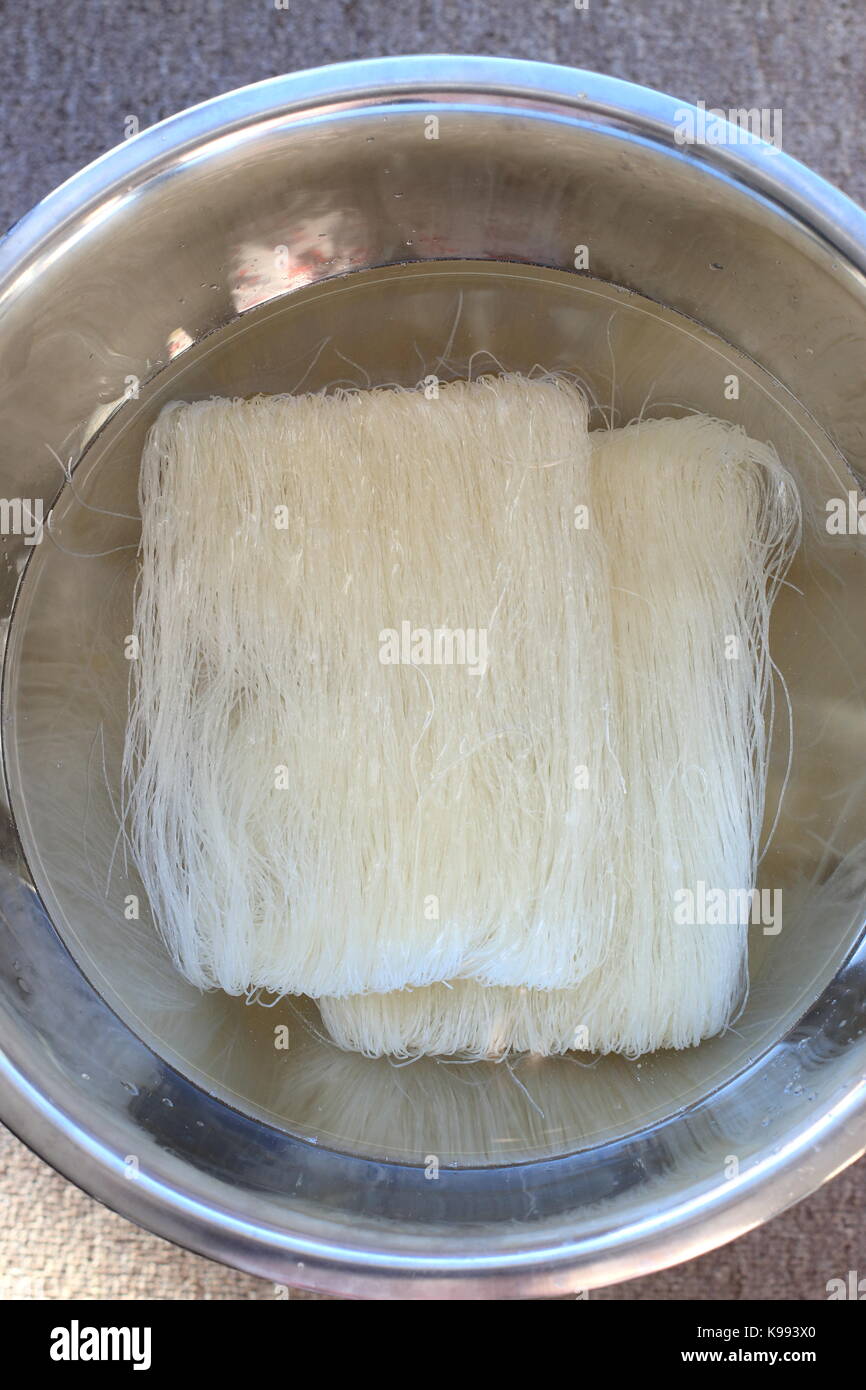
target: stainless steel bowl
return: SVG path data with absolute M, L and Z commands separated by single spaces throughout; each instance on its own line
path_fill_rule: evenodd
M 280 1283 L 372 1297 L 554 1296 L 635 1276 L 699 1254 L 773 1216 L 854 1159 L 866 1145 L 864 779 L 863 539 L 853 534 L 831 553 L 822 515 L 828 487 L 855 492 L 866 471 L 866 217 L 852 203 L 778 150 L 731 132 L 721 144 L 680 144 L 683 107 L 668 97 L 583 71 L 494 58 L 418 57 L 351 64 L 274 79 L 201 105 L 131 139 L 54 192 L 0 243 L 0 389 L 6 530 L 0 592 L 5 650 L 2 723 L 6 779 L 0 881 L 0 1018 L 4 1120 L 56 1168 L 123 1214 L 180 1244 Z M 111 797 L 123 724 L 130 560 L 134 563 L 136 463 L 145 429 L 166 398 L 318 387 L 335 378 L 409 381 L 492 362 L 575 370 L 625 419 L 646 399 L 725 412 L 774 442 L 799 471 L 811 524 L 802 568 L 807 604 L 792 598 L 776 652 L 791 685 L 798 730 L 792 781 L 770 863 L 793 903 L 780 938 L 754 942 L 752 996 L 734 1031 L 689 1054 L 581 1067 L 573 1061 L 456 1073 L 431 1064 L 404 1072 L 334 1054 L 304 1020 L 294 1024 L 288 1065 L 273 1052 L 271 1015 L 192 992 L 172 975 L 148 925 L 124 914 L 132 879 L 118 867 Z M 39 499 L 54 510 L 40 545 L 26 523 Z M 420 1094 L 434 1098 L 413 1130 L 406 1117 Z M 723 406 L 723 383 L 733 373 L 741 389 Z M 781 789 L 784 747 L 770 783 Z

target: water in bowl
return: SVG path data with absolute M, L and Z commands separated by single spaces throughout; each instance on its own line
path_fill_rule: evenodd
M 720 1086 L 789 1028 L 831 980 L 858 935 L 862 913 L 862 846 L 866 838 L 866 778 L 858 768 L 866 731 L 866 643 L 860 603 L 866 546 L 863 535 L 827 532 L 827 501 L 856 494 L 856 483 L 833 444 L 779 382 L 700 325 L 635 294 L 586 277 L 521 265 L 442 262 L 363 272 L 317 285 L 244 312 L 226 328 L 193 345 L 179 327 L 170 364 L 112 408 L 55 503 L 43 543 L 33 547 L 14 610 L 5 685 L 6 763 L 15 814 L 36 887 L 65 943 L 95 987 L 141 1037 L 188 1078 L 234 1106 L 285 1130 L 340 1150 L 417 1164 L 501 1164 L 574 1152 L 646 1128 Z M 127 702 L 132 591 L 136 570 L 138 462 L 148 427 L 166 401 L 222 396 L 441 380 L 499 370 L 569 372 L 591 393 L 596 426 L 697 409 L 741 423 L 756 438 L 771 440 L 800 483 L 806 520 L 804 544 L 774 613 L 772 651 L 779 671 L 760 886 L 782 890 L 783 928 L 776 936 L 751 928 L 749 999 L 731 1029 L 695 1049 L 629 1059 L 575 1054 L 554 1060 L 528 1056 L 497 1064 L 422 1059 L 401 1067 L 340 1052 L 324 1037 L 314 1004 L 301 1000 L 248 1002 L 217 993 L 201 994 L 176 974 L 152 926 L 143 892 L 119 836 L 120 762 Z

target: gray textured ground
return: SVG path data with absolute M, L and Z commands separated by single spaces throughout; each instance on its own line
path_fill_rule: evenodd
M 863 203 L 866 199 L 866 82 L 866 11 L 861 0 L 592 0 L 584 13 L 568 0 L 291 0 L 287 11 L 275 9 L 273 0 L 80 0 L 70 5 L 0 2 L 0 231 L 58 183 L 123 138 L 124 118 L 133 113 L 143 126 L 222 91 L 290 69 L 372 55 L 446 51 L 496 53 L 583 66 L 663 89 L 684 100 L 715 106 L 782 108 L 784 147 Z M 269 1298 L 272 1287 L 178 1251 L 110 1214 L 57 1177 L 6 1133 L 0 1132 L 0 1297 L 167 1298 Z M 787 1215 L 718 1253 L 598 1296 L 617 1298 L 699 1298 L 822 1299 L 827 1280 L 866 1267 L 866 1168 L 862 1163 Z
M 445 51 L 497 53 L 583 66 L 656 87 L 688 101 L 705 100 L 709 106 L 782 108 L 784 147 L 861 201 L 866 201 L 864 52 L 866 48 L 866 12 L 861 0 L 590 0 L 587 11 L 576 11 L 573 0 L 288 0 L 289 10 L 276 10 L 273 0 L 79 0 L 75 4 L 25 5 L 8 0 L 0 58 L 0 156 L 4 175 L 0 188 L 0 226 L 5 227 L 60 181 L 122 139 L 124 117 L 135 113 L 143 126 L 222 91 L 290 69 L 372 55 Z

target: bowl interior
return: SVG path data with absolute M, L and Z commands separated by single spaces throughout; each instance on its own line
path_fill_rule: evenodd
M 866 778 L 850 754 L 865 742 L 866 643 L 858 594 L 866 548 L 862 537 L 828 534 L 825 503 L 857 487 L 841 455 L 800 403 L 768 371 L 701 325 L 625 288 L 563 271 L 496 261 L 437 261 L 360 271 L 311 285 L 301 263 L 295 293 L 259 304 L 274 265 L 255 243 L 241 248 L 234 321 L 198 341 L 184 329 L 182 308 L 166 346 L 170 360 L 148 380 L 129 379 L 125 396 L 110 405 L 70 484 L 57 469 L 59 492 L 43 544 L 33 547 L 13 614 L 5 688 L 6 756 L 14 813 L 34 881 L 55 925 L 88 979 L 132 1029 L 188 1078 L 249 1116 L 338 1151 L 424 1166 L 432 1153 L 448 1165 L 498 1165 L 574 1152 L 646 1130 L 721 1086 L 782 1036 L 824 990 L 856 938 L 863 916 L 857 857 L 866 837 Z M 594 404 L 594 426 L 698 409 L 740 423 L 756 438 L 771 440 L 800 483 L 806 517 L 804 544 L 773 615 L 772 652 L 778 668 L 761 887 L 782 890 L 782 930 L 750 929 L 751 990 L 743 1012 L 726 1034 L 685 1052 L 660 1052 L 632 1062 L 618 1057 L 519 1058 L 507 1064 L 420 1061 L 400 1067 L 339 1052 L 322 1034 L 315 1005 L 300 1000 L 265 1007 L 215 993 L 202 995 L 177 976 L 153 929 L 143 892 L 119 836 L 119 771 L 130 672 L 124 653 L 136 566 L 138 465 L 146 430 L 167 400 L 416 382 L 433 373 L 442 380 L 500 370 L 569 372 L 584 384 Z M 139 900 L 140 916 L 130 916 L 131 895 Z

